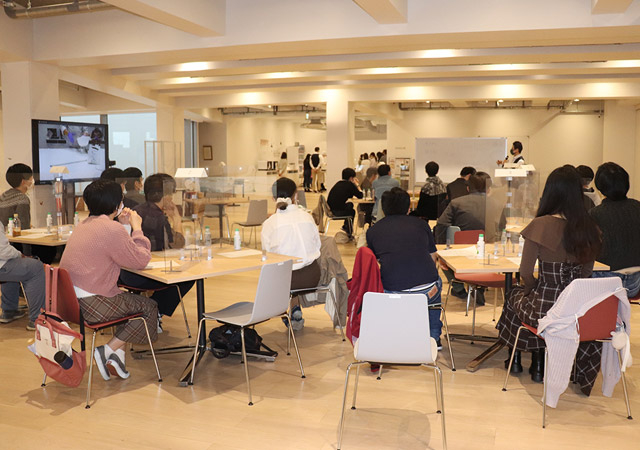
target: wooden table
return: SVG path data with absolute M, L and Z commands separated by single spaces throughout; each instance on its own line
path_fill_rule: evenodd
M 198 324 L 205 312 L 204 280 L 207 278 L 238 273 L 260 269 L 262 265 L 286 261 L 292 259 L 288 256 L 271 253 L 266 254 L 267 260 L 262 262 L 262 254 L 260 253 L 254 255 L 238 257 L 227 257 L 221 253 L 235 253 L 232 246 L 226 245 L 225 246 L 212 248 L 213 256 L 212 260 L 206 260 L 206 249 L 204 260 L 196 261 L 178 261 L 180 252 L 174 250 L 163 252 L 153 252 L 152 262 L 159 262 L 166 261 L 166 268 L 172 262 L 174 271 L 169 271 L 164 268 L 145 269 L 141 270 L 125 269 L 133 273 L 167 284 L 172 284 L 187 281 L 196 281 L 197 312 Z M 206 351 L 206 327 L 203 322 L 201 333 L 197 338 L 197 344 L 198 350 L 196 358 L 197 365 Z M 181 385 L 186 386 L 190 377 L 193 360 L 193 354 L 180 377 Z M 184 266 L 181 271 L 175 271 L 178 262 Z M 164 349 L 171 352 L 180 351 L 180 349 Z M 183 347 L 183 349 L 189 348 L 193 351 L 193 347 Z M 156 353 L 162 351 L 156 349 Z
M 207 205 L 214 205 L 218 206 L 219 230 L 219 242 L 224 242 L 223 231 L 223 214 L 224 206 L 241 203 L 249 203 L 251 199 L 247 198 L 238 198 L 234 197 L 224 198 L 214 198 L 204 197 L 206 198 L 190 199 L 186 199 L 185 201 L 194 205 L 194 210 L 199 211 L 201 205 L 203 208 Z
M 32 228 L 34 229 L 22 230 L 21 236 L 13 237 L 7 236 L 10 243 L 16 243 L 33 245 L 48 246 L 52 247 L 57 246 L 63 246 L 67 244 L 67 239 L 59 239 L 57 233 L 47 233 L 46 228 Z
M 505 273 L 505 299 L 512 286 L 513 273 L 519 273 L 520 265 L 508 258 L 517 258 L 517 254 L 507 254 L 507 256 L 500 256 L 496 259 L 491 258 L 491 264 L 486 264 L 486 257 L 482 259 L 466 256 L 449 256 L 440 252 L 445 249 L 445 245 L 438 245 L 438 258 L 440 259 L 457 274 L 474 273 Z M 472 372 L 476 371 L 482 363 L 500 350 L 505 344 L 497 340 L 497 337 L 481 336 L 465 336 L 473 340 L 496 341 L 491 347 L 482 353 L 467 364 L 466 369 Z M 610 267 L 597 261 L 594 265 L 594 270 L 609 270 Z M 471 247 L 468 245 L 454 245 L 450 248 L 457 249 Z M 486 244 L 486 251 L 493 250 L 493 244 Z M 473 310 L 475 321 L 475 303 L 474 301 Z

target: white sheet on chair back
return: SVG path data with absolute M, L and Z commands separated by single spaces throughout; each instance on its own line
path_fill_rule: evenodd
M 388 363 L 407 364 L 431 363 L 435 360 L 436 354 L 432 348 L 434 344 L 430 338 L 428 309 L 426 296 L 422 294 L 388 294 L 367 292 L 364 296 L 362 310 L 360 333 L 357 348 L 353 350 L 356 360 Z

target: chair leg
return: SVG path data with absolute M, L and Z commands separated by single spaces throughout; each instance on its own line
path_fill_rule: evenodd
M 341 323 L 339 315 L 339 311 L 336 298 L 332 290 L 329 287 L 328 291 L 332 300 L 338 323 L 342 336 L 342 342 L 346 341 L 346 338 L 343 327 Z
M 357 393 L 359 378 L 360 365 L 359 364 L 356 368 L 356 372 L 354 390 L 353 396 L 351 409 L 354 410 L 356 409 L 356 401 Z
M 450 294 L 450 293 L 452 289 L 452 281 L 450 281 L 449 284 L 446 297 L 445 300 L 443 309 L 444 308 L 446 308 Z
M 501 291 L 501 289 L 495 289 L 494 298 L 493 312 L 493 316 L 492 321 L 495 322 L 496 320 L 496 313 L 498 298 L 498 291 Z
M 475 289 L 470 285 L 469 284 L 468 291 L 467 300 L 466 304 L 466 308 L 465 317 L 469 316 L 468 315 L 471 298 L 472 289 Z
M 620 351 L 617 351 L 617 352 L 619 363 L 621 370 L 621 376 L 624 394 L 625 401 L 627 410 L 627 415 L 628 413 L 627 419 L 632 420 L 632 415 L 631 413 L 629 400 L 626 381 L 625 373 L 622 369 L 622 360 L 621 356 Z M 546 371 L 546 367 L 545 365 L 545 369 Z
M 346 371 L 345 382 L 345 387 L 343 395 L 343 402 L 340 422 L 339 425 L 339 429 L 338 442 L 337 449 L 340 450 L 341 446 L 342 439 L 343 433 L 346 404 L 348 387 L 350 371 L 355 364 L 358 370 L 359 369 L 361 362 L 356 362 L 349 364 Z
M 511 353 L 510 359 L 505 378 L 505 381 L 503 386 L 502 391 L 506 391 L 510 372 L 515 354 L 521 330 L 525 329 L 526 328 L 521 326 L 520 328 L 519 326 L 516 336 L 515 341 L 513 345 L 513 349 Z M 545 367 L 546 369 L 546 364 Z
M 242 356 L 244 363 L 244 367 L 245 375 L 247 386 L 249 401 L 248 405 L 251 406 L 253 405 L 252 398 L 250 382 L 248 368 L 248 362 L 246 354 L 245 343 L 244 327 L 241 327 L 240 330 L 242 345 Z
M 474 292 L 472 310 L 473 315 L 472 318 L 472 326 L 471 337 L 473 338 L 475 335 L 475 331 L 476 311 L 476 304 L 478 287 L 474 287 L 473 292 Z M 475 344 L 473 340 L 471 340 L 471 344 Z
M 43 378 L 42 382 L 41 387 L 45 387 L 46 385 L 47 375 L 45 372 Z
M 450 357 L 451 365 L 451 369 L 452 371 L 456 371 L 454 359 L 452 351 L 451 342 L 446 318 L 446 314 L 445 309 L 441 307 L 442 315 L 442 319 L 445 330 L 446 337 L 447 341 L 448 349 Z
M 231 239 L 230 228 L 229 220 L 228 215 L 225 215 L 226 222 L 227 226 L 227 231 L 228 239 Z
M 188 338 L 191 339 L 192 335 L 191 334 L 186 312 L 182 296 L 179 288 L 177 285 L 173 285 L 176 287 L 180 301 L 180 303 L 184 319 L 187 333 L 188 334 Z
M 197 358 L 198 347 L 199 343 L 199 338 L 201 334 L 201 330 L 203 322 L 207 319 L 203 318 L 199 321 L 199 322 L 197 334 L 196 345 L 195 344 L 193 359 L 192 364 L 192 368 L 189 382 L 188 383 L 189 385 L 193 385 L 194 376 Z
M 300 369 L 301 374 L 301 378 L 306 378 L 303 367 L 297 344 L 293 330 L 291 324 L 291 320 L 288 320 L 288 325 L 289 333 L 293 342 Z
M 384 368 L 383 364 L 380 364 L 379 367 L 378 376 L 377 374 L 376 380 L 381 380 L 381 376 L 383 371 L 383 366 Z
M 291 310 L 292 312 L 291 302 L 293 297 L 290 295 L 289 307 L 286 313 L 287 321 L 290 322 L 291 318 Z M 290 354 L 291 334 L 287 332 L 287 356 L 291 355 Z
M 443 382 L 441 369 L 435 364 L 435 371 L 438 375 L 439 385 L 440 407 L 441 416 L 442 424 L 442 430 L 443 450 L 447 450 L 446 430 L 445 419 L 444 397 L 443 388 Z
M 90 409 L 90 403 L 92 383 L 93 366 L 94 360 L 95 342 L 96 334 L 96 330 L 93 331 L 92 341 L 90 361 L 88 381 L 86 401 L 85 409 Z
M 545 346 L 544 360 L 544 364 L 545 364 L 544 368 L 543 381 L 543 397 L 542 401 L 543 405 L 542 428 L 544 429 L 546 426 L 546 410 L 547 388 L 547 378 L 548 356 L 548 352 Z
M 150 336 L 147 324 L 143 317 L 138 317 L 131 320 L 140 320 L 143 322 L 148 340 L 150 347 L 150 349 L 155 366 L 157 372 L 158 378 L 158 382 L 162 382 L 162 378 L 160 372 L 153 346 Z

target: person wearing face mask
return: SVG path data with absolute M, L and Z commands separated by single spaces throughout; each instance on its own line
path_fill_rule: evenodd
M 511 148 L 510 152 L 513 158 L 512 164 L 522 165 L 526 163 L 522 155 L 523 147 L 520 141 L 514 141 Z M 503 166 L 507 163 L 509 163 L 508 157 L 503 160 L 496 161 L 499 166 Z
M 143 178 L 141 170 L 136 167 L 128 167 L 123 172 L 124 182 L 126 191 L 125 196 L 131 202 L 135 202 L 134 207 L 145 202 L 145 196 L 141 192 L 143 189 Z
M 134 211 L 124 207 L 122 190 L 119 184 L 109 180 L 99 179 L 88 185 L 83 192 L 83 199 L 89 210 L 89 217 L 80 222 L 69 239 L 60 262 L 60 267 L 68 271 L 79 301 L 84 320 L 90 323 L 104 322 L 121 318 L 129 315 L 141 313 L 148 330 L 151 342 L 157 339 L 158 308 L 156 302 L 143 296 L 121 291 L 117 284 L 122 267 L 144 269 L 151 259 L 150 242 L 142 233 L 142 218 Z M 143 321 L 130 321 L 116 327 L 115 333 L 108 343 L 95 349 L 94 354 L 97 366 L 102 377 L 108 381 L 112 374 L 124 379 L 130 377 L 125 365 L 125 346 L 127 342 L 138 344 L 147 343 L 147 334 Z M 131 225 L 130 235 L 121 224 Z M 113 220 L 117 217 L 120 224 Z

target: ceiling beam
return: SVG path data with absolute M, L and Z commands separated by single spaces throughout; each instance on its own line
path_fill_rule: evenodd
M 408 23 L 408 14 L 407 0 L 352 0 L 373 18 L 377 22 L 381 24 L 389 24 Z
M 632 0 L 592 0 L 592 14 L 620 14 L 625 13 L 628 8 L 632 2 Z
M 221 36 L 225 34 L 226 16 L 226 0 L 184 0 L 177 2 L 173 0 L 102 0 L 123 10 L 164 25 L 192 34 L 203 37 Z

